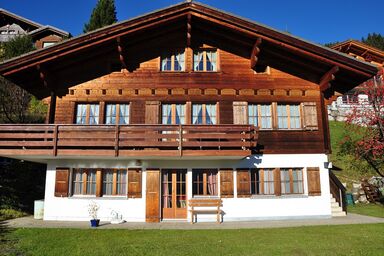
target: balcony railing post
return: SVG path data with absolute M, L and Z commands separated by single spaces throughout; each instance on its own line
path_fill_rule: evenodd
M 181 123 L 179 126 L 179 155 L 182 156 L 182 149 L 183 151 L 182 146 L 182 135 L 183 131 Z
M 53 141 L 53 156 L 57 156 L 57 152 L 58 136 L 58 125 L 55 124 L 54 126 Z
M 118 157 L 119 155 L 119 129 L 120 125 L 116 124 L 115 129 L 115 157 Z

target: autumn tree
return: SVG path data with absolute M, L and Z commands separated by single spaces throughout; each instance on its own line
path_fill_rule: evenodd
M 371 168 L 380 176 L 384 177 L 384 73 L 382 68 L 381 71 L 372 79 L 359 86 L 359 93 L 367 95 L 369 99 L 365 103 L 354 106 L 347 116 L 346 134 L 348 134 L 342 143 L 341 148 L 343 153 L 348 154 L 352 154 L 356 156 L 356 158 L 366 161 Z
M 84 27 L 83 32 L 86 33 L 105 26 L 110 25 L 116 22 L 117 22 L 116 13 L 115 3 L 114 0 L 98 0 L 98 1 L 95 7 L 92 12 L 89 22 L 84 25 Z

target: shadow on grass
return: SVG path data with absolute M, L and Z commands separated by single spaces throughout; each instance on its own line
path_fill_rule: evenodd
M 11 234 L 15 231 L 15 229 L 8 227 L 6 222 L 4 221 L 0 221 L 0 254 L 1 256 L 10 255 L 26 255 L 20 251 L 17 247 L 18 240 Z

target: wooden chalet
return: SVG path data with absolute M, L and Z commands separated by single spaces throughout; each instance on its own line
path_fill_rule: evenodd
M 305 217 L 331 217 L 329 178 L 327 165 L 330 148 L 326 105 L 336 93 L 343 93 L 372 77 L 377 71 L 376 67 L 333 50 L 196 2 L 185 2 L 135 18 L 115 24 L 5 62 L 0 65 L 0 74 L 41 99 L 47 98 L 50 103 L 47 123 L 43 125 L 0 125 L 0 155 L 15 158 L 47 163 L 47 172 L 44 220 L 88 220 L 86 206 L 92 199 L 100 205 L 100 219 L 108 220 L 111 210 L 121 213 L 125 220 L 154 222 L 170 219 L 186 220 L 191 214 L 188 207 L 193 200 L 208 199 L 221 208 L 215 211 L 227 220 L 277 219 Z M 198 220 L 215 221 L 216 217 L 201 211 L 197 216 Z

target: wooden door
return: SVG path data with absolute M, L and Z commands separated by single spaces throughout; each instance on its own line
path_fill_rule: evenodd
M 187 218 L 187 214 L 186 179 L 187 170 L 162 170 L 162 219 L 183 219 Z
M 150 170 L 146 172 L 146 222 L 160 222 L 160 171 L 158 170 Z

